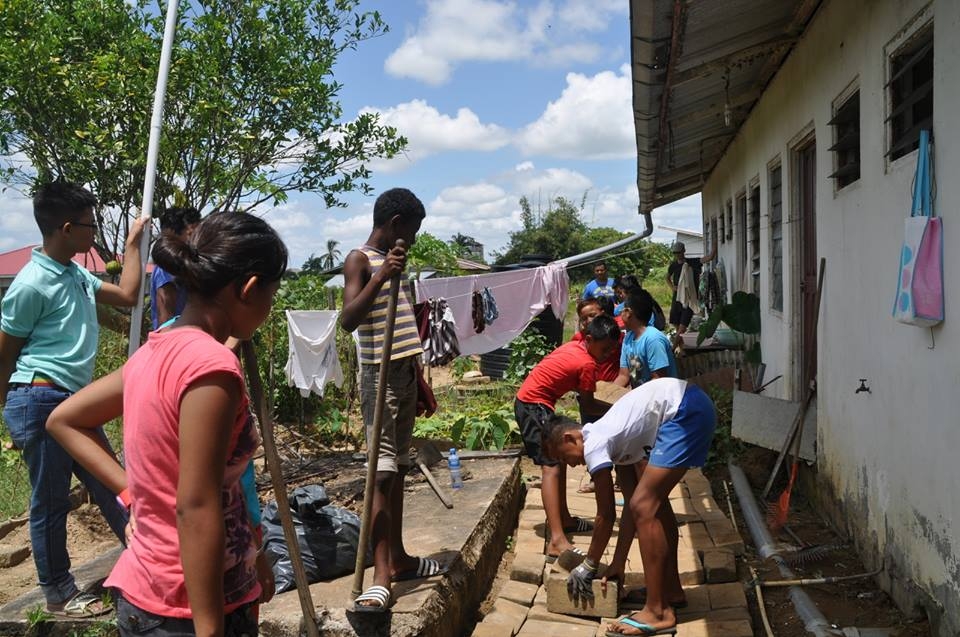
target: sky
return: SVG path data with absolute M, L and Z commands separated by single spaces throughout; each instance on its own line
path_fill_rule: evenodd
M 582 217 L 587 224 L 639 233 L 643 227 L 636 184 L 636 151 L 631 102 L 628 3 L 621 0 L 361 0 L 361 10 L 378 10 L 390 31 L 342 54 L 334 71 L 342 85 L 340 100 L 346 120 L 372 110 L 409 140 L 407 150 L 395 159 L 373 162 L 372 197 L 354 193 L 345 196 L 346 208 L 327 209 L 318 195 L 294 193 L 281 207 L 256 209 L 278 230 L 290 249 L 290 265 L 298 268 L 311 254 L 324 255 L 328 239 L 335 239 L 342 255 L 362 244 L 370 233 L 375 195 L 396 185 L 411 189 L 423 202 L 428 213 L 421 230 L 446 241 L 459 232 L 482 242 L 487 258 L 507 245 L 510 232 L 521 229 L 519 199 L 524 196 L 543 211 L 557 195 L 578 203 L 587 195 Z M 0 252 L 40 242 L 28 199 L 10 189 L 0 195 Z M 669 241 L 674 237 L 659 225 L 701 230 L 700 197 L 696 195 L 653 211 L 654 240 Z

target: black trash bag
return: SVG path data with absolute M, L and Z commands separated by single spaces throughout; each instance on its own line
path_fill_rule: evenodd
M 310 583 L 332 579 L 354 571 L 359 538 L 360 520 L 358 516 L 347 510 L 329 503 L 324 487 L 319 484 L 297 487 L 289 497 L 291 511 L 307 578 Z M 276 501 L 271 500 L 262 511 L 262 523 L 264 532 L 265 552 L 274 573 L 277 594 L 297 587 Z M 372 553 L 368 550 L 366 565 L 372 564 Z

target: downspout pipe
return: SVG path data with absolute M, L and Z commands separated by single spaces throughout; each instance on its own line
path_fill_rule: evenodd
M 763 559 L 772 558 L 784 578 L 793 579 L 797 577 L 778 553 L 778 547 L 769 533 L 764 518 L 759 509 L 748 481 L 742 470 L 736 464 L 729 462 L 728 468 L 737 498 L 747 526 L 759 554 Z M 836 637 L 844 632 L 834 628 L 824 616 L 801 586 L 791 586 L 788 590 L 788 594 L 806 630 L 818 637 Z
M 555 262 L 564 262 L 569 267 L 579 265 L 590 261 L 598 256 L 612 251 L 629 244 L 647 237 L 651 235 L 653 231 L 651 212 L 641 212 L 644 218 L 645 227 L 643 231 L 608 245 L 577 255 L 558 260 Z

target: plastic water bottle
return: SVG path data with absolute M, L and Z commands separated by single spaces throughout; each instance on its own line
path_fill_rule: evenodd
M 451 477 L 451 485 L 453 489 L 458 489 L 462 488 L 463 484 L 461 473 L 461 463 L 455 448 L 451 448 L 449 453 L 448 460 L 448 465 Z

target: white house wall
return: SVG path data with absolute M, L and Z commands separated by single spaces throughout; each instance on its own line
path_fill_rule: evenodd
M 769 395 L 796 400 L 800 392 L 797 356 L 796 206 L 790 145 L 809 131 L 816 135 L 816 207 L 818 255 L 826 258 L 826 276 L 818 330 L 818 483 L 841 523 L 853 534 L 868 561 L 886 566 L 882 581 L 905 611 L 926 609 L 939 635 L 960 635 L 960 525 L 954 523 L 960 511 L 957 460 L 960 437 L 960 309 L 955 303 L 960 273 L 960 124 L 960 1 L 826 1 L 705 184 L 703 192 L 704 226 L 756 178 L 760 178 L 762 349 L 769 379 L 781 373 L 784 378 L 769 387 Z M 934 111 L 936 210 L 944 219 L 946 321 L 932 331 L 900 324 L 891 318 L 904 218 L 909 209 L 916 151 L 891 163 L 886 160 L 886 46 L 924 10 L 934 18 Z M 860 86 L 861 174 L 859 181 L 836 193 L 829 175 L 833 170 L 831 117 L 834 101 L 854 83 Z M 783 313 L 770 310 L 770 246 L 768 168 L 774 160 L 782 163 L 784 287 Z M 738 278 L 735 244 L 729 241 L 719 247 L 732 281 Z M 854 393 L 863 377 L 871 392 Z

